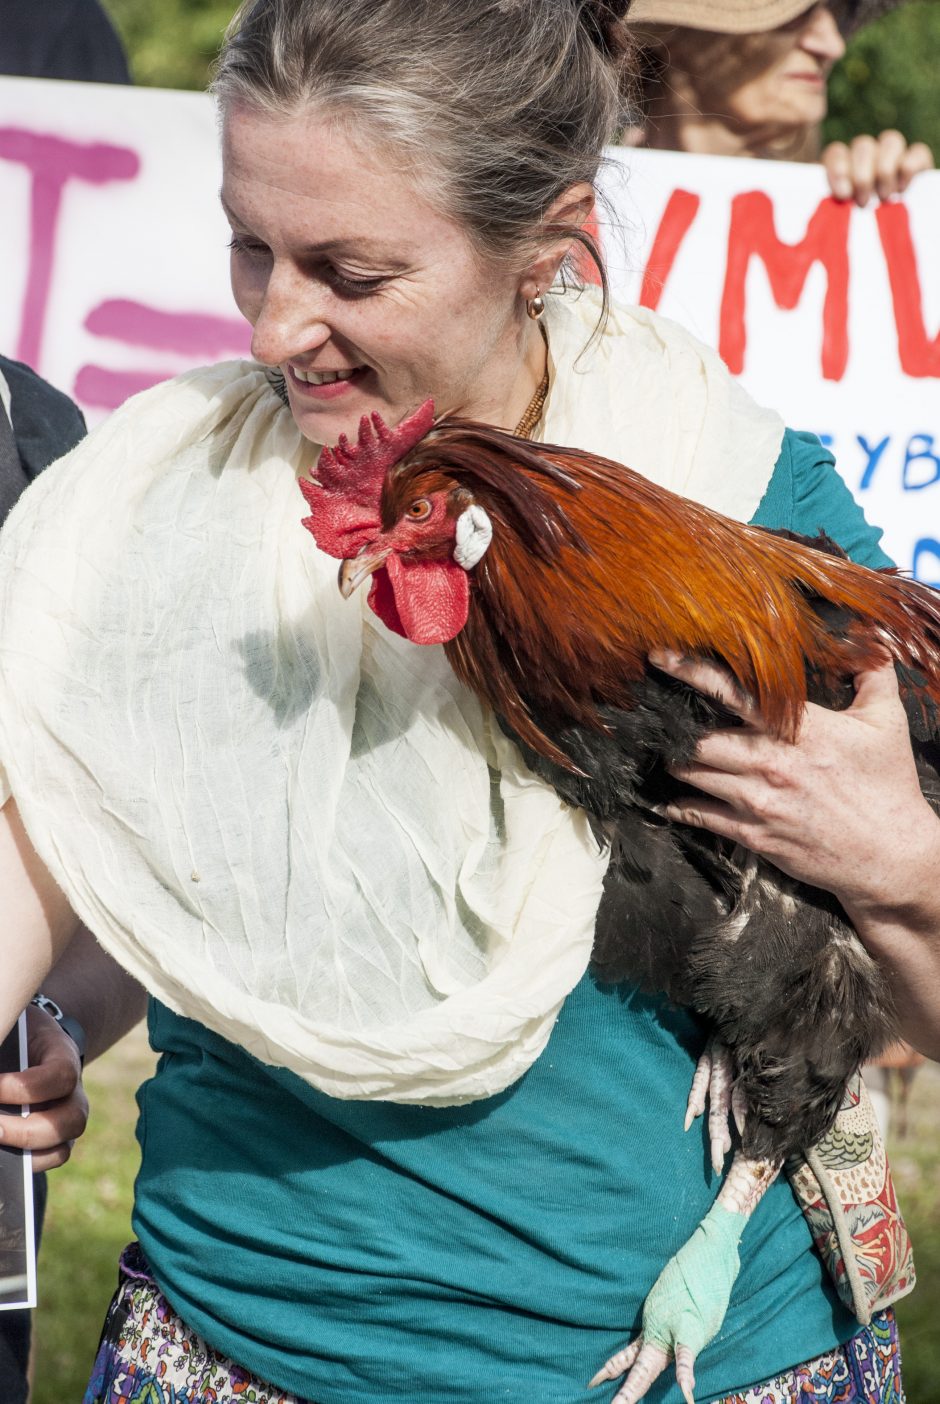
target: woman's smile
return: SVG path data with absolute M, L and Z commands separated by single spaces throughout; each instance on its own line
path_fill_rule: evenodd
M 292 391 L 301 396 L 306 396 L 315 401 L 333 401 L 361 386 L 370 369 L 364 366 L 333 369 L 304 369 L 289 362 L 287 366 L 287 379 Z

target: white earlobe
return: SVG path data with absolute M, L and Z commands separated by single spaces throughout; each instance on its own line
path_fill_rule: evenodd
M 469 571 L 482 559 L 492 541 L 493 531 L 491 520 L 483 508 L 475 504 L 466 509 L 456 521 L 456 545 L 452 557 L 465 571 Z

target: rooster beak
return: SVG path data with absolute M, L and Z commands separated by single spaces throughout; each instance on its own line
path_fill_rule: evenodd
M 388 548 L 369 550 L 365 548 L 355 557 L 342 561 L 338 573 L 338 586 L 343 599 L 349 599 L 362 582 L 383 566 L 390 553 Z

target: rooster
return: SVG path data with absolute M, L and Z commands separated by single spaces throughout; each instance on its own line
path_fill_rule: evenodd
M 691 1400 L 694 1356 L 720 1326 L 737 1265 L 735 1235 L 784 1162 L 820 1141 L 836 1120 L 847 1079 L 895 1036 L 890 990 L 833 896 L 787 877 L 770 862 L 732 842 L 664 819 L 663 810 L 683 789 L 670 772 L 691 762 L 703 734 L 739 720 L 721 704 L 650 665 L 655 650 L 702 657 L 719 665 L 777 735 L 794 740 L 807 700 L 838 710 L 850 705 L 853 675 L 893 657 L 907 711 L 922 788 L 935 809 L 940 809 L 935 747 L 940 699 L 940 598 L 899 574 L 856 567 L 827 537 L 810 540 L 738 524 L 663 489 L 615 462 L 571 449 L 527 442 L 480 423 L 434 419 L 430 401 L 392 431 L 376 415 L 362 420 L 358 441 L 323 450 L 313 479 L 300 483 L 312 513 L 304 522 L 323 551 L 341 560 L 339 587 L 347 598 L 368 579 L 370 606 L 387 627 L 421 645 L 441 644 L 458 678 L 491 708 L 532 769 L 568 803 L 585 811 L 610 860 L 597 920 L 593 962 L 602 980 L 637 982 L 704 1016 L 715 1036 L 694 1078 L 686 1125 L 712 1096 L 712 1156 L 719 1171 L 730 1142 L 726 1123 L 730 1104 L 742 1138 L 703 1241 L 690 1240 L 647 1298 L 642 1337 L 605 1364 L 592 1383 L 628 1374 L 616 1401 L 634 1404 L 673 1354 L 681 1387 Z M 695 1330 L 672 1302 L 678 1280 L 694 1299 L 696 1277 L 702 1285 L 693 1312 L 709 1319 Z

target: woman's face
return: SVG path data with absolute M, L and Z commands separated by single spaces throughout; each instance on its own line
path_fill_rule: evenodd
M 826 85 L 831 68 L 844 55 L 845 45 L 831 10 L 821 3 L 812 7 L 792 21 L 766 36 L 766 62 L 756 74 L 752 69 L 744 81 L 730 89 L 724 108 L 736 123 L 749 129 L 788 129 L 815 125 L 825 117 L 827 109 Z
M 505 408 L 507 385 L 518 374 L 526 322 L 516 276 L 481 259 L 461 227 L 435 209 L 387 150 L 354 141 L 340 125 L 310 112 L 290 117 L 272 116 L 235 104 L 225 114 L 222 200 L 233 229 L 231 276 L 236 303 L 253 327 L 252 352 L 259 361 L 283 370 L 295 420 L 306 437 L 317 443 L 330 443 L 355 429 L 362 414 L 375 410 L 393 424 L 431 395 L 439 413 L 454 412 L 498 423 Z

